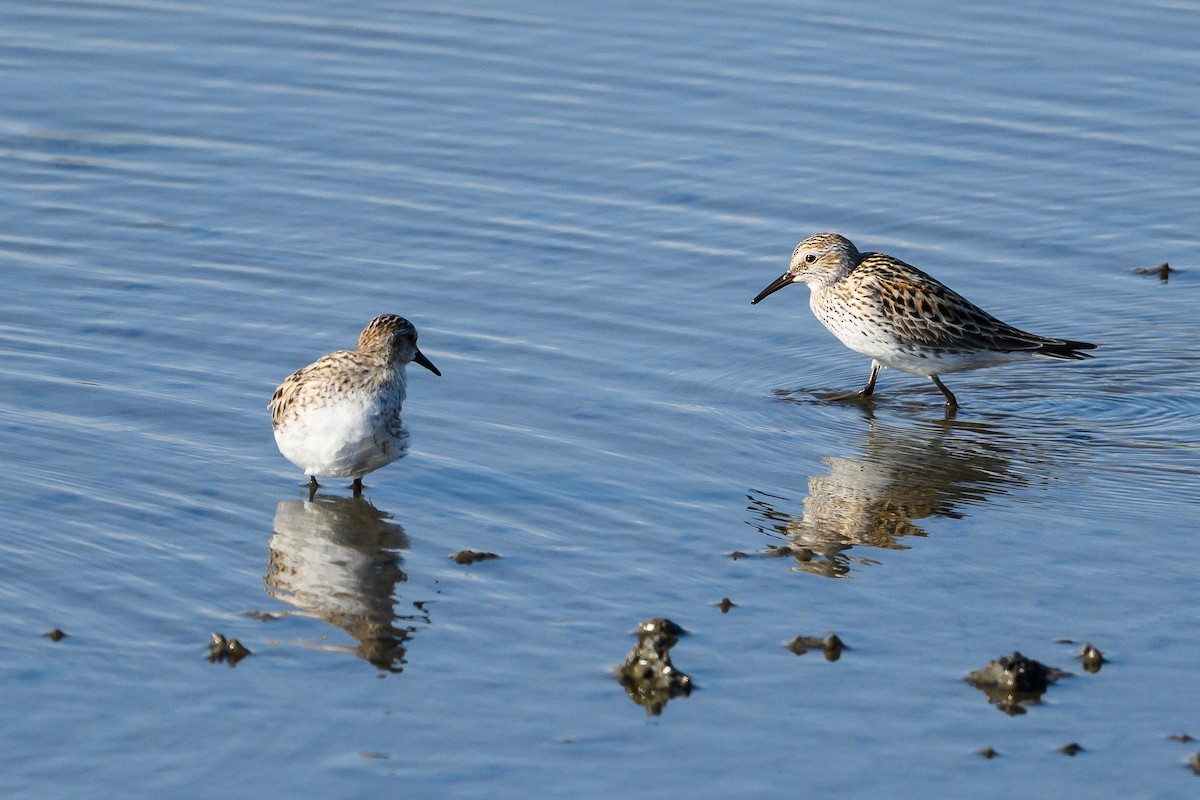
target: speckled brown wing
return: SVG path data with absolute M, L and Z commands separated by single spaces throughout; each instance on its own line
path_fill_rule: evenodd
M 881 254 L 867 254 L 851 276 L 860 278 L 862 289 L 875 299 L 878 311 L 895 329 L 898 336 L 914 345 L 950 351 L 981 350 L 1000 352 L 1039 351 L 1048 346 L 1068 344 L 1061 340 L 1051 339 L 1022 331 L 992 316 L 922 271 L 897 259 Z
M 267 406 L 271 410 L 273 429 L 278 429 L 283 419 L 289 414 L 302 390 L 305 376 L 316 364 L 314 364 L 296 371 L 287 377 L 276 389 Z
M 360 363 L 359 354 L 354 351 L 342 350 L 327 354 L 313 363 L 289 375 L 277 388 L 268 404 L 272 417 L 273 428 L 277 430 L 286 418 L 295 411 L 296 406 L 304 397 L 311 397 L 315 399 L 328 398 L 354 381 L 359 373 L 369 373 L 369 367 Z

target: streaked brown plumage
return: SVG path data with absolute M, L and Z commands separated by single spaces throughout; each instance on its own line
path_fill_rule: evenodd
M 311 476 L 314 488 L 316 476 L 353 477 L 356 491 L 361 489 L 361 476 L 393 461 L 405 452 L 408 435 L 400 416 L 406 392 L 405 365 L 413 360 L 440 376 L 439 370 L 418 350 L 416 328 L 404 318 L 394 315 L 381 315 L 362 330 L 355 350 L 334 351 L 290 375 L 278 386 L 269 404 L 276 441 L 283 455 Z
M 867 385 L 858 392 L 827 398 L 834 399 L 868 396 L 873 392 L 878 372 L 884 366 L 930 378 L 945 395 L 947 408 L 957 408 L 956 398 L 938 377 L 943 374 L 997 365 L 1039 356 L 1070 360 L 1090 358 L 1084 351 L 1096 347 L 1091 343 L 1046 337 L 1020 330 L 992 316 L 924 272 L 896 258 L 880 253 L 860 253 L 848 239 L 836 233 L 820 233 L 804 240 L 795 247 L 788 270 L 753 299 L 752 304 L 796 281 L 810 285 L 810 306 L 817 318 L 849 348 L 873 359 L 872 369 Z

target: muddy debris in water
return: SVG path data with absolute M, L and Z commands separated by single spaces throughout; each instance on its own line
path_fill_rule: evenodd
M 737 560 L 748 557 L 747 552 L 736 550 L 732 551 L 728 554 L 728 557 L 734 560 Z
M 638 641 L 615 676 L 624 688 L 631 700 L 645 708 L 648 715 L 659 716 L 670 700 L 678 696 L 689 696 L 694 686 L 691 678 L 677 669 L 671 661 L 669 651 L 686 632 L 680 626 L 665 618 L 652 618 L 641 623 L 635 632 Z
M 723 614 L 727 614 L 731 608 L 737 607 L 738 606 L 727 597 L 723 597 L 720 601 L 715 604 Z
M 52 641 L 57 642 L 65 638 L 69 635 L 67 634 L 59 628 L 55 627 L 50 630 L 45 632 L 43 635 Z
M 243 616 L 260 621 L 267 622 L 277 621 L 289 616 L 289 612 L 267 612 L 254 610 L 245 612 Z
M 477 562 L 499 558 L 498 554 L 487 552 L 468 550 L 462 550 L 451 555 L 450 558 L 460 565 L 469 565 Z
M 837 555 L 848 547 L 844 547 L 833 554 L 817 551 L 812 548 L 793 543 L 785 545 L 768 545 L 763 551 L 763 555 L 768 558 L 792 558 L 798 566 L 792 569 L 833 577 L 844 577 L 849 571 L 849 566 L 844 556 Z
M 1189 743 L 1195 740 L 1189 733 L 1181 733 L 1179 734 L 1173 734 L 1166 737 L 1167 739 L 1183 743 Z
M 633 634 L 641 637 L 645 636 L 670 637 L 677 639 L 687 634 L 686 630 L 667 618 L 652 618 L 639 624 Z M 673 642 L 668 646 L 673 646 L 675 642 Z
M 210 650 L 207 660 L 211 663 L 227 663 L 231 668 L 245 657 L 253 653 L 236 639 L 228 639 L 222 634 L 218 632 L 213 632 L 210 637 Z
M 1151 276 L 1156 276 L 1164 283 L 1168 282 L 1170 275 L 1178 272 L 1178 269 L 1172 269 L 1167 262 L 1163 262 L 1156 267 L 1140 268 L 1133 269 L 1133 272 L 1138 275 Z
M 1075 756 L 1081 752 L 1085 752 L 1085 749 L 1081 745 L 1076 742 L 1072 742 L 1057 748 L 1057 751 L 1071 757 Z
M 1009 655 L 1000 657 L 982 668 L 969 673 L 966 680 L 986 694 L 990 703 L 994 704 L 998 709 L 1011 716 L 1026 713 L 1024 706 L 1038 704 L 1049 685 L 1064 677 L 1069 677 L 1071 673 L 1040 663 L 1015 651 Z
M 835 633 L 826 637 L 812 636 L 798 636 L 787 645 L 788 649 L 799 656 L 811 651 L 817 650 L 822 651 L 826 660 L 830 662 L 838 661 L 843 651 L 849 648 Z
M 1191 756 L 1188 762 L 1188 764 L 1195 774 L 1200 775 L 1200 751 Z
M 975 751 L 976 754 L 987 760 L 991 760 L 1000 754 L 992 747 L 988 746 Z
M 1095 647 L 1090 643 L 1086 643 L 1080 652 L 1077 657 L 1086 672 L 1094 674 L 1100 672 L 1102 666 L 1107 660 L 1101 651 Z

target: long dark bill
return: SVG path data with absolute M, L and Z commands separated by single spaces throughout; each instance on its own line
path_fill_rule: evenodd
M 413 360 L 420 365 L 430 370 L 436 375 L 440 377 L 442 374 L 434 364 L 417 348 Z
M 768 296 L 792 283 L 794 279 L 790 272 L 786 272 L 774 281 L 755 297 L 752 301 L 752 305 L 756 304 Z

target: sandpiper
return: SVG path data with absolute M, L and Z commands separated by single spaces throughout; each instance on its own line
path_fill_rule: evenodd
M 788 270 L 755 297 L 752 305 L 793 282 L 807 283 L 811 291 L 810 306 L 817 318 L 847 347 L 872 359 L 872 367 L 867 384 L 860 391 L 829 396 L 824 399 L 839 400 L 872 395 L 881 366 L 930 378 L 945 396 L 948 411 L 958 408 L 956 398 L 940 379 L 943 374 L 992 366 L 1041 356 L 1075 361 L 1092 357 L 1080 351 L 1096 348 L 1096 344 L 1047 337 L 1025 332 L 997 319 L 919 269 L 883 253 L 861 253 L 847 238 L 835 233 L 821 233 L 806 238 L 795 247 Z
M 361 493 L 363 476 L 398 459 L 406 450 L 408 433 L 399 415 L 406 395 L 405 366 L 412 360 L 440 376 L 440 370 L 418 350 L 416 329 L 409 321 L 396 315 L 381 315 L 370 322 L 361 332 L 356 349 L 334 351 L 290 375 L 279 385 L 267 407 L 271 410 L 275 440 L 282 454 L 310 477 L 309 489 L 317 489 L 316 476 L 339 478 L 352 477 L 355 494 Z

